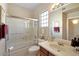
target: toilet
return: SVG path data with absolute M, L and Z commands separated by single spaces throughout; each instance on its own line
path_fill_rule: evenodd
M 35 45 L 33 46 L 31 46 L 28 50 L 29 56 L 36 56 L 40 48 L 39 46 Z

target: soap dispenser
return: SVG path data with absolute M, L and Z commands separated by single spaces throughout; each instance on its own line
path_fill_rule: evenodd
M 79 51 L 79 37 L 77 40 L 76 47 L 76 51 Z
M 73 46 L 73 38 L 71 41 L 71 46 Z
M 79 48 L 79 37 L 77 41 L 77 45 Z
M 71 46 L 76 47 L 77 43 L 76 38 L 75 36 L 73 40 L 72 38 L 71 45 Z
M 77 45 L 77 39 L 78 38 L 74 37 L 74 47 L 78 46 Z

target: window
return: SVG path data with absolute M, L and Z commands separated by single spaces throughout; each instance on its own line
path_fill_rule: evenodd
M 40 15 L 40 26 L 43 27 L 48 27 L 48 11 L 45 12 Z

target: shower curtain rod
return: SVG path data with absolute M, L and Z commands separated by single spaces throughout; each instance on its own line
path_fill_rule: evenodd
M 7 17 L 11 17 L 15 18 L 24 19 L 29 20 L 38 21 L 38 19 L 29 18 L 25 18 L 17 16 L 13 16 L 7 15 Z

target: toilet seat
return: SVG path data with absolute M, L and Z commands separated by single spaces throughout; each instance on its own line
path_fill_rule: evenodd
M 40 49 L 40 47 L 38 46 L 31 46 L 29 49 L 29 51 L 36 51 Z

